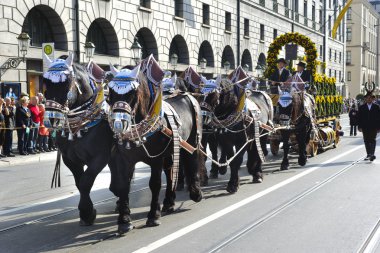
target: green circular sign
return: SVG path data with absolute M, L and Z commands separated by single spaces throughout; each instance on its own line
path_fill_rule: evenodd
M 53 49 L 51 45 L 46 45 L 44 48 L 44 52 L 46 55 L 50 55 L 52 53 Z

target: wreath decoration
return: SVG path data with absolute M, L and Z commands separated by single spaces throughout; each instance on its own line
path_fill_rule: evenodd
M 294 43 L 303 47 L 306 53 L 306 58 L 307 68 L 311 73 L 313 79 L 316 74 L 317 61 L 316 60 L 318 56 L 316 47 L 314 43 L 308 37 L 297 32 L 293 33 L 286 33 L 278 37 L 273 41 L 269 47 L 267 60 L 268 66 L 264 74 L 267 79 L 275 72 L 278 55 L 283 46 L 289 43 Z

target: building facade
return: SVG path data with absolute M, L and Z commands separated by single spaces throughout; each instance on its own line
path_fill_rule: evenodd
M 22 90 L 34 94 L 42 89 L 41 79 L 42 69 L 42 42 L 54 42 L 55 58 L 73 51 L 81 63 L 87 62 L 84 50 L 85 41 L 92 41 L 96 46 L 94 59 L 97 63 L 106 68 L 109 63 L 116 64 L 121 66 L 134 64 L 130 48 L 136 36 L 143 49 L 143 58 L 152 53 L 164 69 L 174 69 L 169 62 L 172 54 L 178 54 L 177 72 L 183 70 L 189 65 L 198 66 L 201 59 L 207 59 L 207 68 L 198 70 L 209 76 L 224 73 L 224 62 L 229 61 L 231 70 L 239 65 L 248 65 L 250 71 L 256 76 L 255 69 L 258 64 L 265 65 L 268 48 L 275 37 L 287 32 L 298 32 L 311 38 L 318 48 L 320 61 L 326 62 L 326 74 L 337 77 L 339 92 L 344 93 L 345 53 L 344 22 L 340 25 L 336 39 L 331 39 L 331 30 L 336 18 L 343 6 L 342 0 L 227 0 L 182 0 L 175 1 L 151 0 L 28 0 L 19 1 L 0 0 L 0 64 L 4 63 L 7 59 L 19 55 L 16 36 L 25 30 L 32 39 L 26 58 L 16 69 L 9 69 L 0 77 L 2 82 L 12 82 L 21 83 Z M 303 51 L 300 47 L 299 56 L 303 56 Z M 283 51 L 281 56 L 286 56 Z
M 379 29 L 378 24 L 380 16 L 374 7 L 366 0 L 354 0 L 347 14 L 346 39 L 347 55 L 346 59 L 347 69 L 347 81 L 349 88 L 349 95 L 354 98 L 359 94 L 365 94 L 365 89 L 364 84 L 373 82 L 377 84 L 379 83 L 379 42 L 378 33 Z

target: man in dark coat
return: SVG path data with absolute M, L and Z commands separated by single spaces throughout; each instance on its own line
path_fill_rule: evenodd
M 28 155 L 27 148 L 27 143 L 29 132 L 29 128 L 31 124 L 31 113 L 28 107 L 27 107 L 29 103 L 29 99 L 27 96 L 23 96 L 25 97 L 20 98 L 20 105 L 16 110 L 16 124 L 18 139 L 18 149 L 20 154 L 23 155 Z
M 357 134 L 358 116 L 358 112 L 355 104 L 353 104 L 349 112 L 350 131 L 350 136 L 356 136 Z
M 379 105 L 375 104 L 374 101 L 376 97 L 371 91 L 367 91 L 367 93 L 364 97 L 365 99 L 365 103 L 359 107 L 358 114 L 358 131 L 363 132 L 363 136 L 367 155 L 368 156 L 364 159 L 372 161 L 376 159 L 375 153 L 376 143 L 376 137 L 378 132 L 380 132 L 380 109 Z
M 309 85 L 311 78 L 310 72 L 309 71 L 304 68 L 306 68 L 306 64 L 305 63 L 300 61 L 297 65 L 297 72 L 295 74 L 299 76 L 305 83 L 305 89 L 307 90 L 309 89 Z
M 280 58 L 277 62 L 277 70 L 272 74 L 270 78 L 271 82 L 271 93 L 274 94 L 278 94 L 278 86 L 281 86 L 283 82 L 285 82 L 288 80 L 290 73 L 285 67 L 287 64 L 286 60 L 284 58 Z

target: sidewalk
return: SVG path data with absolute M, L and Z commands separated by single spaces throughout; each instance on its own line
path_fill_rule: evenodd
M 53 152 L 49 152 L 32 155 L 24 156 L 16 154 L 16 157 L 12 157 L 0 158 L 0 168 L 17 165 L 19 165 L 31 163 L 35 163 L 49 161 L 55 161 L 55 160 L 57 156 L 57 152 L 55 151 Z

